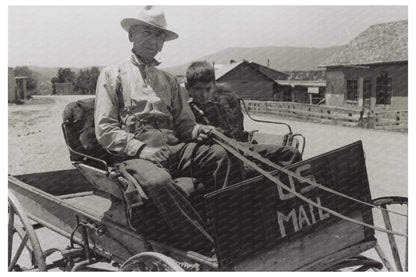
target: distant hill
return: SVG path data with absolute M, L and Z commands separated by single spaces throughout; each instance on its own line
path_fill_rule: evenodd
M 32 74 L 33 78 L 37 81 L 37 87 L 35 91 L 39 94 L 43 95 L 47 95 L 52 93 L 52 84 L 50 80 L 51 78 L 48 77 L 38 72 L 31 69 L 33 73 Z
M 58 71 L 59 67 L 50 67 L 32 66 L 28 66 L 31 71 L 32 69 L 32 71 L 40 74 L 49 79 L 49 81 L 54 77 L 56 76 Z M 75 69 L 71 68 L 72 71 L 75 71 L 73 70 Z
M 299 71 L 322 70 L 322 68 L 317 68 L 318 65 L 343 46 L 336 46 L 325 48 L 292 47 L 276 47 L 270 46 L 268 47 L 255 47 L 251 48 L 239 47 L 228 48 L 218 52 L 200 58 L 197 60 L 204 60 L 218 64 L 225 64 L 230 63 L 230 60 L 240 61 L 244 59 L 258 63 L 267 66 L 267 62 L 269 58 L 269 66 L 274 69 L 280 71 Z M 167 71 L 176 75 L 184 75 L 187 67 L 189 66 L 191 62 L 175 67 L 163 68 Z
M 322 70 L 322 68 L 317 68 L 317 66 L 343 46 L 336 46 L 325 48 L 291 47 L 279 47 L 269 46 L 267 47 L 251 47 L 253 48 L 238 47 L 228 48 L 220 51 L 197 59 L 195 60 L 204 60 L 218 64 L 226 64 L 230 63 L 230 60 L 240 61 L 244 59 L 258 63 L 266 66 L 269 58 L 269 66 L 276 70 L 285 72 L 292 71 L 301 71 Z M 32 71 L 40 74 L 50 81 L 57 74 L 59 67 L 50 67 L 28 66 Z M 192 61 L 175 67 L 163 68 L 163 69 L 175 75 L 185 75 L 185 71 Z M 83 68 L 71 67 L 70 68 L 73 72 L 77 72 L 81 69 L 89 68 L 92 66 Z M 97 66 L 101 70 L 105 66 Z

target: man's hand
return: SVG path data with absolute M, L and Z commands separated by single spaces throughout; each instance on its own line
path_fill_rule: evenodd
M 206 141 L 212 138 L 212 134 L 211 131 L 217 129 L 213 126 L 209 125 L 201 125 L 201 126 L 198 130 L 198 136 L 197 140 L 200 141 Z
M 158 164 L 165 162 L 169 157 L 169 153 L 170 153 L 168 149 L 163 147 L 159 148 L 160 147 L 153 147 L 145 146 L 140 152 L 138 156 L 138 158 L 148 160 L 155 163 L 160 163 Z

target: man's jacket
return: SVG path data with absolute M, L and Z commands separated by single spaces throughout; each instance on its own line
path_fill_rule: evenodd
M 98 142 L 108 150 L 133 156 L 145 145 L 153 147 L 160 147 L 166 145 L 175 145 L 182 141 L 195 137 L 199 127 L 191 110 L 180 92 L 180 87 L 174 76 L 156 68 L 156 61 L 149 65 L 143 65 L 133 53 L 130 59 L 123 63 L 107 67 L 102 70 L 97 82 L 95 110 L 95 131 Z

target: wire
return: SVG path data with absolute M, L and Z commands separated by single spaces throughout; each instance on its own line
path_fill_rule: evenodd
M 228 138 L 219 132 L 214 131 L 216 136 L 226 142 L 238 149 L 262 162 L 267 165 L 277 170 L 301 181 L 309 184 L 313 186 L 326 191 L 343 197 L 354 201 L 380 210 L 389 212 L 398 215 L 405 217 L 409 217 L 407 215 L 380 207 L 373 204 L 362 201 L 334 190 L 312 181 L 306 178 L 294 173 L 293 172 L 275 164 L 257 153 L 238 144 L 236 144 Z

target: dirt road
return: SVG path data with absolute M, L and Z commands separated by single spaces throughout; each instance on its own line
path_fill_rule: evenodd
M 53 97 L 43 96 L 35 96 L 35 98 L 22 105 L 9 105 L 8 116 L 8 121 L 9 157 L 8 168 L 9 174 L 18 174 L 45 171 L 49 171 L 72 168 L 72 166 L 69 160 L 69 156 L 62 133 L 61 125 L 62 121 L 62 113 L 66 104 L 81 98 L 88 98 L 92 96 L 57 96 Z

